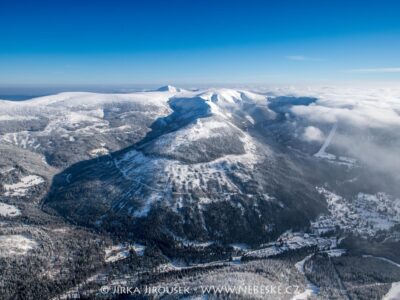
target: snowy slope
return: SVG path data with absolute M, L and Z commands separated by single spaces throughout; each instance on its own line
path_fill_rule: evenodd
M 161 210 L 170 217 L 158 221 L 162 224 L 170 222 L 168 229 L 184 239 L 189 231 L 206 240 L 236 235 L 238 239 L 229 242 L 242 242 L 251 229 L 263 239 L 294 226 L 304 228 L 315 222 L 321 213 L 325 216 L 331 205 L 315 190 L 315 186 L 334 186 L 355 197 L 386 192 L 388 199 L 397 199 L 395 185 L 386 184 L 398 176 L 399 160 L 394 151 L 399 145 L 398 132 L 394 129 L 399 124 L 397 116 L 399 109 L 396 91 L 385 95 L 384 101 L 376 103 L 379 92 L 368 94 L 357 92 L 350 101 L 351 91 L 313 90 L 274 90 L 261 93 L 239 89 L 215 88 L 191 91 L 171 86 L 166 86 L 157 90 L 124 94 L 64 93 L 18 102 L 0 101 L 0 144 L 20 148 L 42 156 L 44 164 L 59 167 L 60 173 L 55 179 L 47 203 L 78 219 L 90 212 L 87 223 L 105 226 L 113 214 L 117 214 L 123 223 L 125 217 L 134 219 L 153 218 L 154 211 Z M 38 178 L 22 177 L 3 185 L 3 196 L 16 197 L 28 194 L 41 184 Z M 374 223 L 371 234 L 392 228 L 398 218 L 393 217 L 390 224 Z M 239 219 L 237 227 L 223 228 L 221 223 Z M 382 219 L 383 213 L 367 212 L 377 219 Z M 358 202 L 371 202 L 366 197 Z M 378 172 L 385 175 L 381 182 Z M 341 174 L 339 180 L 331 174 Z M 34 172 L 24 175 L 35 176 Z

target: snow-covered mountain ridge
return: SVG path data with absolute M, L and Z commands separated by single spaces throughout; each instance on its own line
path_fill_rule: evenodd
M 398 162 L 393 151 L 398 145 L 397 122 L 398 106 L 393 96 L 379 105 L 370 100 L 378 95 L 373 93 L 364 100 L 360 94 L 355 94 L 355 100 L 346 107 L 339 93 L 333 95 L 326 91 L 292 91 L 285 96 L 283 90 L 258 92 L 233 89 L 186 90 L 167 85 L 159 90 L 126 94 L 64 93 L 18 102 L 0 101 L 0 142 L 8 147 L 29 151 L 43 157 L 43 165 L 57 167 L 60 173 L 54 177 L 52 188 L 45 200 L 45 207 L 50 207 L 76 222 L 113 231 L 122 225 L 134 235 L 143 235 L 147 227 L 159 233 L 195 240 L 222 239 L 231 242 L 265 242 L 288 229 L 305 229 L 321 215 L 329 214 L 328 203 L 315 187 L 325 186 L 345 199 L 361 193 L 372 195 L 383 192 L 398 198 L 398 188 L 387 183 L 396 178 L 395 171 Z M 378 165 L 375 161 L 377 156 L 393 158 L 390 162 L 383 158 Z M 342 175 L 339 183 L 331 176 L 332 172 Z M 381 117 L 382 111 L 390 112 L 388 121 Z M 372 118 L 372 106 L 379 107 L 378 113 Z M 369 118 L 370 122 L 367 127 L 363 118 Z M 38 174 L 24 174 L 31 177 Z M 364 149 L 372 149 L 366 154 Z M 351 113 L 354 108 L 354 121 Z

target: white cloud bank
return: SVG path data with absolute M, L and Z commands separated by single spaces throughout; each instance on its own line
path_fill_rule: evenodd
M 317 99 L 315 103 L 308 105 L 297 105 L 292 107 L 291 112 L 298 116 L 309 119 L 309 121 L 333 124 L 338 122 L 344 125 L 350 125 L 365 128 L 373 128 L 400 129 L 400 87 L 386 88 L 369 88 L 363 87 L 355 88 L 333 87 L 323 87 L 317 88 L 305 87 L 299 88 L 293 87 L 287 88 L 281 87 L 273 90 L 272 93 L 283 96 L 289 94 L 293 96 L 304 97 L 313 97 Z
M 312 126 L 307 126 L 309 127 L 306 127 L 302 136 L 303 140 L 312 142 L 317 141 L 315 142 L 320 142 L 324 141 L 325 137 L 322 131 L 316 127 Z
M 376 171 L 388 175 L 393 179 L 400 180 L 400 157 L 399 153 L 400 145 L 400 88 L 396 87 L 390 88 L 336 88 L 332 87 L 318 88 L 291 88 L 287 89 L 283 88 L 276 89 L 275 94 L 280 95 L 307 96 L 317 98 L 315 102 L 309 105 L 293 105 L 291 111 L 295 116 L 302 119 L 311 126 L 305 128 L 302 138 L 310 141 L 321 138 L 314 126 L 322 128 L 327 125 L 336 124 L 338 129 L 332 140 L 331 145 L 342 153 L 355 158 Z

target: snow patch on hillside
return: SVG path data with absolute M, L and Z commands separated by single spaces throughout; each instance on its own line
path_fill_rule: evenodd
M 291 300 L 306 300 L 310 298 L 314 295 L 318 295 L 319 289 L 317 286 L 309 282 L 306 287 L 305 291 L 292 297 Z
M 5 203 L 1 203 L 0 201 L 0 216 L 7 217 L 13 217 L 17 216 L 21 214 L 21 212 L 16 206 L 7 204 Z
M 93 157 L 96 157 L 109 154 L 109 150 L 107 148 L 103 147 L 99 148 L 98 148 L 90 150 L 89 155 Z
M 137 255 L 141 256 L 144 255 L 145 246 L 137 243 L 133 244 L 120 244 L 109 247 L 105 249 L 105 261 L 109 263 L 118 261 L 124 259 L 128 258 L 130 255 L 131 251 L 134 251 Z
M 391 287 L 388 293 L 383 296 L 382 300 L 395 300 L 400 299 L 400 282 L 395 282 L 393 283 L 392 283 Z
M 45 182 L 43 178 L 39 176 L 35 175 L 27 175 L 29 176 L 22 177 L 19 182 L 11 184 L 3 184 L 3 186 L 5 190 L 6 191 L 4 195 L 7 196 L 25 196 L 29 189 Z
M 279 237 L 276 242 L 269 243 L 260 249 L 247 252 L 245 256 L 260 258 L 266 258 L 275 256 L 290 251 L 314 247 L 320 250 L 328 250 L 337 246 L 336 238 L 325 238 L 314 235 L 307 234 L 303 233 L 298 233 L 286 232 Z
M 24 255 L 28 253 L 28 251 L 38 246 L 37 242 L 33 240 L 22 235 L 0 235 L 0 257 L 4 257 Z
M 31 148 L 35 149 L 36 148 L 40 147 L 40 145 L 30 132 L 26 131 L 22 131 L 17 133 L 15 132 L 11 133 L 7 133 L 1 136 L 0 137 L 0 141 L 5 143 L 14 145 L 24 149 Z

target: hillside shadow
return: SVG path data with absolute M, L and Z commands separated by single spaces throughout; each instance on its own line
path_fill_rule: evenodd
M 210 107 L 205 100 L 199 97 L 193 98 L 171 98 L 168 103 L 172 111 L 168 116 L 158 118 L 150 125 L 150 131 L 139 141 L 134 144 L 114 152 L 94 158 L 78 162 L 73 164 L 54 176 L 48 195 L 42 200 L 42 207 L 57 199 L 57 193 L 63 192 L 68 187 L 78 181 L 97 181 L 95 180 L 105 181 L 110 177 L 115 175 L 116 169 L 113 162 L 114 158 L 119 157 L 133 150 L 139 150 L 148 144 L 161 136 L 178 130 L 194 122 L 198 119 L 207 117 L 211 115 L 211 111 Z

